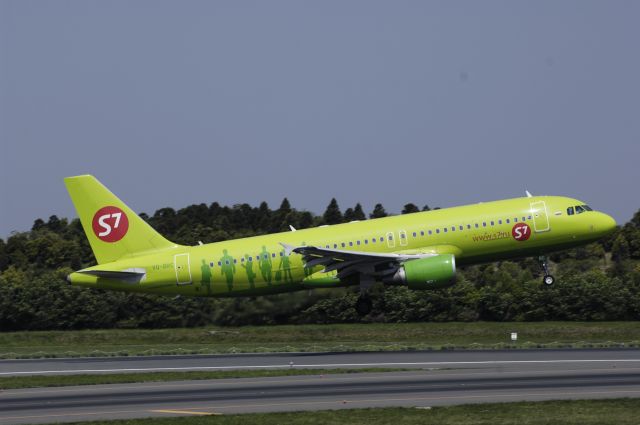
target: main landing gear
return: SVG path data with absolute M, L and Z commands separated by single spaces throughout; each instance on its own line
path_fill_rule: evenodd
M 544 272 L 543 280 L 543 284 L 547 286 L 550 286 L 554 284 L 555 280 L 555 279 L 549 272 L 547 260 L 547 258 L 543 256 L 542 255 L 539 259 L 539 260 Z

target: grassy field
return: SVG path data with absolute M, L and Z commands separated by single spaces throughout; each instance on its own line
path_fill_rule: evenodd
M 153 424 L 166 425 L 178 424 L 183 425 L 269 425 L 292 424 L 313 425 L 336 424 L 365 425 L 384 425 L 395 423 L 406 425 L 420 424 L 427 425 L 503 425 L 511 424 L 532 425 L 638 425 L 640 416 L 640 401 L 632 399 L 615 399 L 611 400 L 530 402 L 498 404 L 483 404 L 446 407 L 436 407 L 429 409 L 403 408 L 365 409 L 285 413 L 256 414 L 139 419 L 135 420 L 80 422 L 76 424 L 99 425 L 149 425 Z
M 201 354 L 255 352 L 287 352 L 381 350 L 435 350 L 461 348 L 469 349 L 529 348 L 597 347 L 640 346 L 640 326 L 635 322 L 553 322 L 513 323 L 475 322 L 469 323 L 352 324 L 336 325 L 302 325 L 226 328 L 211 327 L 203 328 L 149 330 L 140 329 L 124 330 L 53 331 L 45 332 L 0 332 L 0 358 L 16 358 L 180 354 Z M 510 332 L 518 332 L 518 340 L 515 344 L 509 340 Z
M 294 369 L 260 370 L 218 371 L 169 372 L 135 373 L 101 374 L 90 374 L 55 376 L 20 376 L 0 377 L 0 390 L 41 387 L 53 387 L 85 385 L 136 383 L 168 381 L 218 379 L 274 377 L 308 375 L 344 374 L 372 372 L 393 372 L 409 370 L 398 368 L 363 368 L 359 369 Z

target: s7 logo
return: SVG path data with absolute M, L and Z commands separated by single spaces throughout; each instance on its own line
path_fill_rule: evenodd
M 111 243 L 121 240 L 126 234 L 128 230 L 129 224 L 127 216 L 120 208 L 113 206 L 108 206 L 102 208 L 95 213 L 92 223 L 92 227 L 95 235 L 102 241 Z

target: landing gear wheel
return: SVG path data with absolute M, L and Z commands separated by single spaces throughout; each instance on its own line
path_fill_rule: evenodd
M 356 312 L 361 316 L 365 316 L 371 312 L 372 310 L 372 302 L 370 298 L 361 296 L 356 302 L 355 307 Z
M 539 260 L 544 273 L 543 278 L 543 284 L 546 286 L 550 286 L 554 284 L 555 280 L 553 276 L 549 273 L 548 261 L 546 257 L 540 255 Z

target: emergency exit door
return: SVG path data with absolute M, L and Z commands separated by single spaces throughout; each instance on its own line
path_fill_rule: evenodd
M 176 276 L 176 283 L 179 285 L 184 285 L 192 283 L 190 268 L 190 261 L 189 254 L 188 253 L 184 254 L 178 254 L 174 256 L 174 264 Z

